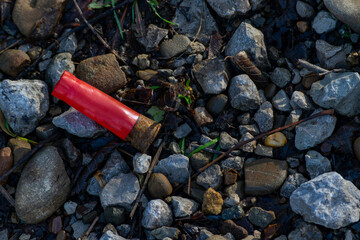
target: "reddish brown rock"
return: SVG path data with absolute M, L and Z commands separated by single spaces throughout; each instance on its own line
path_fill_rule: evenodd
M 231 185 L 235 183 L 237 179 L 237 173 L 230 170 L 231 171 L 225 171 L 224 174 L 224 184 L 227 185 Z
M 24 52 L 20 50 L 13 49 L 9 49 L 0 55 L 0 70 L 4 73 L 13 77 L 15 77 L 30 64 L 31 61 L 29 56 Z
M 11 149 L 9 147 L 5 147 L 5 148 L 0 149 L 0 176 L 1 176 L 9 170 L 13 165 L 13 157 Z M 0 184 L 4 185 L 5 184 L 7 179 L 4 179 Z
M 75 74 L 78 78 L 106 93 L 111 94 L 115 92 L 126 85 L 127 81 L 126 77 L 124 73 L 121 69 L 118 63 L 114 54 L 107 54 L 94 57 L 88 58 L 80 62 L 76 69 Z
M 223 221 L 220 225 L 220 231 L 222 234 L 231 233 L 234 237 L 236 240 L 240 240 L 248 236 L 248 233 L 246 229 L 238 225 L 231 220 L 225 220 L 227 221 Z
M 287 176 L 288 165 L 286 161 L 270 159 L 271 158 L 264 158 L 262 159 L 255 160 L 248 162 L 246 162 L 244 167 L 245 177 L 245 191 L 247 195 L 252 196 L 257 196 L 269 194 L 280 188 Z
M 8 147 L 10 147 L 12 151 L 14 159 L 14 164 L 18 164 L 16 163 L 23 158 L 27 153 L 31 151 L 31 144 L 26 141 L 16 138 L 11 138 L 8 142 Z M 24 164 L 22 164 L 14 171 L 17 172 L 21 172 L 24 166 Z

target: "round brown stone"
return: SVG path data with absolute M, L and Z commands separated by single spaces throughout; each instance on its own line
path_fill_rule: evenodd
M 152 173 L 149 180 L 148 185 L 148 190 L 151 197 L 155 199 L 163 199 L 171 194 L 173 189 L 172 186 L 166 176 L 161 173 Z
M 223 221 L 220 225 L 220 232 L 223 234 L 230 233 L 233 235 L 236 240 L 239 240 L 244 238 L 248 236 L 248 233 L 246 229 L 238 225 L 231 220 L 225 220 L 227 221 Z
M 0 70 L 4 73 L 13 77 L 15 77 L 30 64 L 31 61 L 29 56 L 24 52 L 20 50 L 13 49 L 9 49 L 0 55 Z
M 110 95 L 126 85 L 127 81 L 126 77 L 124 73 L 121 69 L 118 63 L 114 54 L 107 54 L 89 58 L 88 58 L 80 62 L 76 69 L 75 74 L 78 78 L 86 82 L 96 88 Z

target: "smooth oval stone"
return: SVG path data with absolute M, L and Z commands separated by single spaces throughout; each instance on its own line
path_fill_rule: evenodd
M 360 23 L 360 1 L 358 0 L 324 0 L 325 5 L 332 14 L 336 16 L 339 20 L 348 25 L 354 30 L 359 33 L 360 33 L 360 26 L 359 21 Z
M 271 158 L 264 158 L 245 163 L 244 169 L 245 173 L 245 191 L 247 195 L 256 196 L 264 195 L 269 194 L 280 188 L 282 184 L 285 180 L 287 176 L 288 165 L 286 161 L 270 159 Z
M 148 190 L 151 197 L 155 199 L 162 199 L 170 195 L 171 194 L 173 189 L 172 186 L 166 176 L 161 173 L 152 173 L 149 180 L 148 186 Z
M 277 133 L 272 134 L 267 137 L 266 138 L 264 142 L 265 146 L 271 147 L 275 148 L 284 146 L 287 142 L 287 138 L 286 137 L 283 133 L 279 132 L 275 132 Z
M 46 146 L 32 157 L 22 172 L 16 191 L 15 200 L 15 209 L 19 218 L 29 224 L 36 224 L 50 217 L 55 211 L 61 207 L 66 200 L 70 190 L 70 180 L 65 170 L 62 158 L 60 156 L 56 148 L 52 146 Z

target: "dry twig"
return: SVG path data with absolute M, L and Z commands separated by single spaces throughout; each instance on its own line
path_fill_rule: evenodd
M 64 39 L 68 37 L 72 34 L 76 32 L 81 30 L 87 26 L 85 23 L 81 25 L 64 34 L 59 38 L 47 47 L 33 63 L 26 69 L 21 73 L 18 75 L 17 79 L 19 79 L 23 77 L 27 74 L 34 68 L 35 68 L 38 63 L 46 53 L 56 46 L 56 45 Z M 94 18 L 87 22 L 91 24 L 96 22 L 108 15 L 112 13 L 113 13 L 113 11 L 118 9 L 129 3 L 133 2 L 133 0 L 124 0 L 124 1 L 118 4 L 115 8 L 111 8 Z
M 38 144 L 28 153 L 14 165 L 14 166 L 1 176 L 0 177 L 0 182 L 1 182 L 7 177 L 17 168 L 26 161 L 41 148 L 47 143 L 55 139 L 58 135 L 58 133 L 42 141 Z M 12 206 L 15 206 L 15 202 L 14 200 L 8 192 L 7 192 L 5 188 L 0 185 L 0 192 L 8 201 Z
M 87 20 L 83 14 L 83 13 L 76 0 L 73 0 L 75 6 L 78 12 L 85 23 L 93 33 L 100 41 L 110 52 L 114 54 L 117 59 L 121 61 L 125 64 L 128 65 L 124 61 L 118 54 L 115 50 L 110 47 L 106 42 L 94 28 Z
M 135 203 L 130 213 L 130 219 L 132 219 L 134 215 L 139 203 L 141 199 L 141 197 L 145 190 L 148 182 L 155 166 L 156 166 L 159 160 L 160 155 L 165 144 L 165 140 L 163 140 L 162 144 L 161 144 L 156 153 L 152 161 L 149 169 L 146 176 L 142 187 L 135 201 Z
M 321 74 L 325 74 L 329 72 L 330 72 L 330 71 L 313 64 L 310 63 L 302 59 L 298 59 L 298 60 L 297 64 L 302 67 L 307 69 L 313 72 Z
M 316 114 L 310 116 L 301 120 L 284 126 L 258 135 L 256 137 L 243 141 L 240 142 L 236 145 L 224 153 L 208 164 L 201 168 L 194 174 L 193 173 L 192 178 L 196 177 L 197 176 L 208 168 L 214 164 L 218 162 L 227 156 L 233 151 L 239 148 L 248 143 L 255 141 L 272 134 L 278 132 L 282 131 L 290 127 L 293 127 L 298 125 L 304 122 L 326 115 L 333 115 L 334 113 L 334 109 L 327 109 L 329 110 L 324 110 Z M 185 184 L 184 183 L 180 185 L 173 191 L 175 192 L 182 188 Z

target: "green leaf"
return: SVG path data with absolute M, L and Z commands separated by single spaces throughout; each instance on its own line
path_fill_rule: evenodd
M 161 87 L 159 86 L 151 86 L 150 88 L 153 90 L 159 89 Z
M 154 121 L 159 122 L 163 120 L 164 118 L 164 116 L 165 112 L 157 107 L 158 106 L 152 106 L 147 112 L 152 118 Z
M 90 3 L 88 6 L 89 8 L 94 9 L 100 9 L 104 7 L 104 4 L 102 3 L 96 2 L 92 2 L 94 3 Z
M 187 79 L 189 80 L 187 80 L 185 85 L 187 86 L 185 87 L 189 87 L 190 85 L 190 78 Z
M 120 35 L 123 41 L 124 39 L 124 37 L 121 25 L 115 10 L 113 11 L 115 20 L 119 29 Z M 114 9 L 115 6 L 115 1 L 113 0 L 111 0 L 111 4 Z
M 218 142 L 219 140 L 219 138 L 215 138 L 214 140 L 210 141 L 205 144 L 200 146 L 189 154 L 187 157 L 190 158 L 193 154 L 198 152 Z
M 220 149 L 220 144 L 218 144 L 216 148 L 217 151 L 220 151 L 221 147 Z M 218 156 L 218 154 L 214 154 L 213 157 L 213 162 Z
M 184 156 L 185 150 L 185 138 L 182 138 L 179 143 L 180 151 L 181 149 L 181 154 L 183 154 Z
M 178 24 L 167 20 L 161 17 L 157 11 L 155 7 L 157 7 L 158 4 L 156 0 L 147 0 L 147 1 L 157 17 L 158 17 L 162 20 L 170 24 L 174 25 L 178 25 Z

